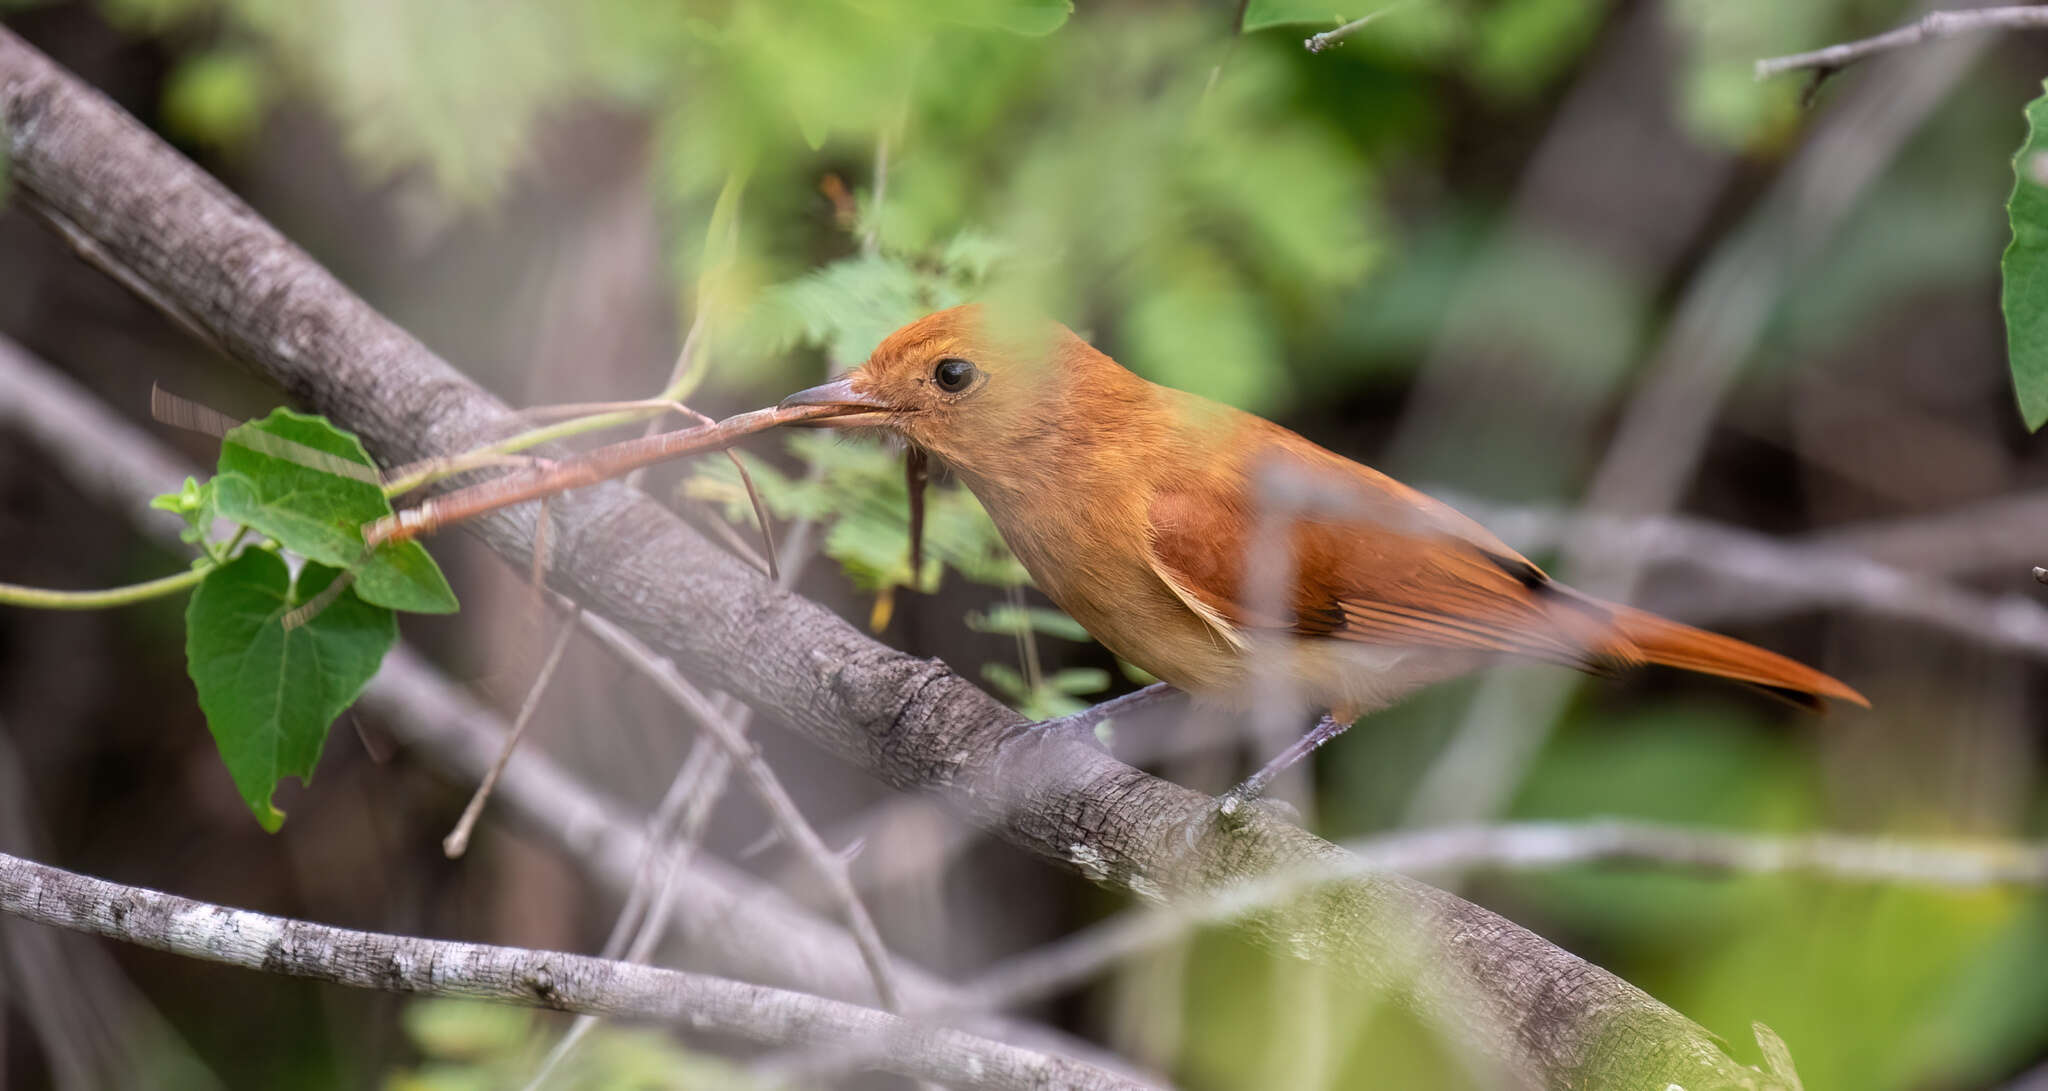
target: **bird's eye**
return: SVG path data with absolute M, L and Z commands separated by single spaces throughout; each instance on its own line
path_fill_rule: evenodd
M 934 367 L 933 378 L 940 390 L 950 393 L 958 393 L 965 390 L 972 383 L 977 370 L 974 364 L 966 360 L 958 358 L 947 358 L 942 360 Z

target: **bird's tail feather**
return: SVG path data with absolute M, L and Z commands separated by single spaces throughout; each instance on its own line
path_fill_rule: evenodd
M 1823 710 L 1831 697 L 1869 708 L 1869 702 L 1857 691 L 1829 675 L 1762 648 L 1627 607 L 1612 606 L 1613 642 L 1603 650 L 1618 660 L 1646 662 L 1723 677 L 1749 684 L 1805 706 Z

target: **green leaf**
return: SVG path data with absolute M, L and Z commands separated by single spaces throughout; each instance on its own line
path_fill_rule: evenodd
M 966 620 L 969 628 L 981 632 L 1021 635 L 1028 632 L 1054 636 L 1073 641 L 1085 641 L 1091 639 L 1085 629 L 1076 621 L 1059 610 L 1040 607 L 1020 607 L 1008 604 L 997 604 L 985 613 L 970 613 Z
M 357 698 L 398 636 L 393 612 L 364 602 L 347 589 L 304 624 L 287 632 L 282 623 L 283 615 L 321 592 L 339 575 L 335 569 L 307 563 L 294 586 L 283 560 L 269 551 L 252 549 L 210 573 L 194 592 L 187 607 L 187 667 L 221 756 L 246 803 L 265 830 L 276 832 L 285 816 L 270 803 L 279 780 L 290 775 L 309 783 L 330 723 Z
M 2025 110 L 2028 126 L 2027 139 L 2014 158 L 2015 185 L 2007 207 L 2013 236 L 2002 258 L 2002 307 L 2007 327 L 2009 359 L 2020 410 L 2030 431 L 2048 423 L 2048 94 L 2029 103 Z
M 365 601 L 390 608 L 423 613 L 450 613 L 459 605 L 435 562 L 417 542 L 387 543 L 365 558 L 361 526 L 393 512 L 377 481 L 375 466 L 357 439 L 316 417 L 278 409 L 265 419 L 240 425 L 225 436 L 214 486 L 220 514 L 276 539 L 286 549 L 323 564 L 343 569 L 361 563 L 353 590 Z
M 1006 664 L 997 662 L 983 663 L 981 670 L 982 677 L 992 685 L 1004 699 L 1014 704 L 1025 702 L 1033 690 L 1020 671 Z
M 1076 668 L 1057 672 L 1034 687 L 1020 671 L 1004 663 L 990 662 L 982 665 L 981 674 L 1000 695 L 1023 715 L 1033 720 L 1046 720 L 1068 715 L 1086 708 L 1088 703 L 1074 695 L 1098 692 L 1107 687 L 1109 680 L 1107 672 L 1094 668 Z
M 168 511 L 178 514 L 188 525 L 181 533 L 181 539 L 195 545 L 205 541 L 217 516 L 216 492 L 212 480 L 202 485 L 189 475 L 178 492 L 163 494 L 152 498 L 150 505 L 151 509 Z
M 1386 3 L 1362 3 L 1358 0 L 1347 0 L 1343 5 L 1317 0 L 1248 0 L 1241 29 L 1249 32 L 1280 26 L 1318 24 L 1324 29 L 1330 29 L 1384 7 Z
M 1042 36 L 1050 34 L 1065 24 L 1074 9 L 1071 0 L 956 0 L 948 4 L 933 6 L 933 12 L 946 21 L 973 27 L 996 29 L 1027 36 Z
M 904 324 L 931 311 L 963 302 L 960 292 L 923 274 L 903 261 L 886 256 L 859 256 L 834 262 L 767 290 L 748 316 L 743 337 L 748 347 L 767 354 L 781 353 L 799 343 L 823 347 L 831 359 L 850 365 L 865 359 L 883 338 Z
M 1751 1024 L 1754 1035 L 1765 1062 L 1765 1070 L 1783 1082 L 1794 1091 L 1803 1091 L 1789 1048 L 1783 1040 L 1773 1029 L 1758 1020 Z
M 1070 668 L 1056 671 L 1045 680 L 1044 687 L 1060 694 L 1075 696 L 1098 693 L 1108 688 L 1111 679 L 1107 671 L 1099 668 Z

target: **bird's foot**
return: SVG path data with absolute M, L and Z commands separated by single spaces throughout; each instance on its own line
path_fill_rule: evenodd
M 1216 827 L 1228 832 L 1236 832 L 1250 825 L 1255 814 L 1260 814 L 1272 820 L 1297 825 L 1302 824 L 1302 814 L 1296 807 L 1286 801 L 1243 792 L 1243 784 L 1215 798 L 1214 803 L 1186 826 L 1185 839 L 1189 848 L 1193 848 L 1203 834 Z
M 1238 828 L 1245 824 L 1250 808 L 1260 801 L 1266 784 L 1255 775 L 1215 798 L 1214 813 L 1216 820 L 1229 828 Z

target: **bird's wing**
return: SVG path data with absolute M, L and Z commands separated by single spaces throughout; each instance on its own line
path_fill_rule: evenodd
M 1636 658 L 1607 639 L 1613 625 L 1610 608 L 1552 583 L 1541 569 L 1450 508 L 1365 467 L 1318 452 L 1281 461 L 1283 471 L 1304 471 L 1309 490 L 1293 492 L 1294 517 L 1284 514 L 1285 497 L 1262 504 L 1258 480 L 1274 493 L 1273 479 L 1253 472 L 1176 482 L 1155 492 L 1148 507 L 1151 561 L 1161 579 L 1204 618 L 1240 640 L 1243 630 L 1286 629 L 1299 636 L 1412 647 L 1429 647 L 1523 655 L 1589 669 L 1625 666 Z M 1291 555 L 1251 557 L 1266 542 L 1291 545 Z M 1266 572 L 1288 572 L 1286 584 L 1260 594 Z

